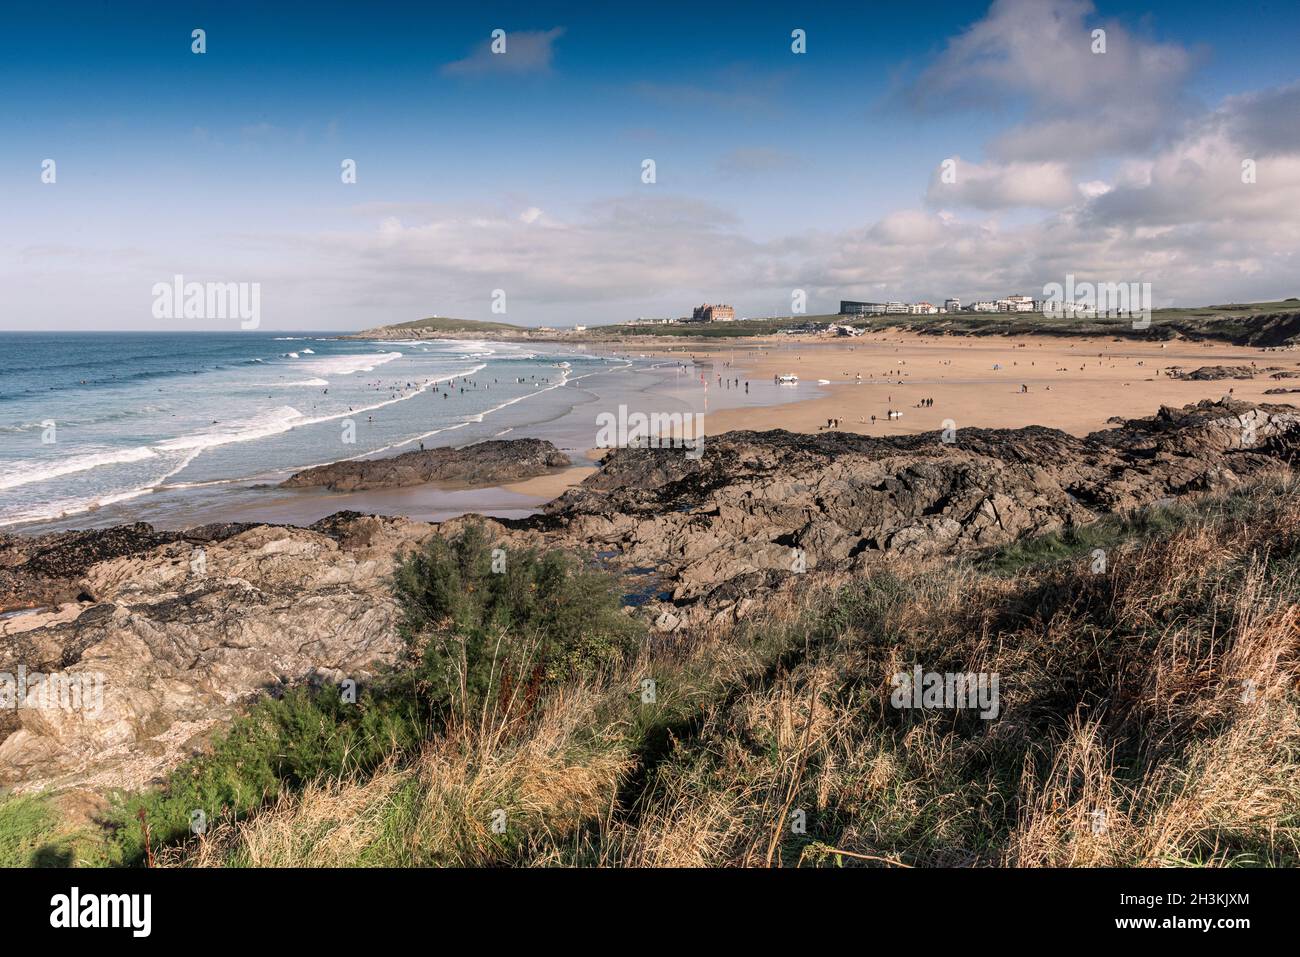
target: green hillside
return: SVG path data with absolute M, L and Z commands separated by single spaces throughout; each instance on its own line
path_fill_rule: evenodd
M 387 330 L 448 332 L 526 331 L 525 327 L 507 323 L 442 317 L 432 317 L 397 324 L 387 325 L 379 328 Z

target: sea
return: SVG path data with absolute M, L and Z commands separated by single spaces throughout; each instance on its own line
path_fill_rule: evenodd
M 586 346 L 455 340 L 362 340 L 319 334 L 239 331 L 230 333 L 0 333 L 0 532 L 38 532 L 146 521 L 164 529 L 236 520 L 309 522 L 345 507 L 438 519 L 469 510 L 517 516 L 535 511 L 542 501 L 498 490 L 494 495 L 436 488 L 357 498 L 313 490 L 280 490 L 277 483 L 302 468 L 346 459 L 389 456 L 416 449 L 517 437 L 550 438 L 580 466 L 595 443 L 597 414 L 625 405 L 632 411 L 682 413 L 808 398 L 771 382 L 752 382 L 750 390 L 719 387 L 718 371 L 689 361 L 624 354 L 594 355 Z

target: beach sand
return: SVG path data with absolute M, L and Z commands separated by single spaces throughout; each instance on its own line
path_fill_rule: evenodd
M 593 466 L 577 466 L 568 469 L 507 484 L 501 487 L 505 490 L 515 494 L 542 498 L 547 501 L 559 496 L 567 489 L 580 483 L 599 469 Z
M 1161 344 L 1103 338 L 1017 337 L 928 337 L 900 331 L 853 338 L 772 336 L 729 343 L 624 340 L 611 352 L 695 362 L 708 383 L 698 385 L 702 396 L 719 394 L 718 376 L 741 380 L 728 391 L 727 403 L 743 402 L 744 384 L 792 372 L 799 377 L 786 404 L 755 404 L 705 412 L 706 437 L 734 430 L 782 429 L 813 434 L 827 428 L 828 419 L 838 419 L 839 430 L 875 435 L 895 435 L 953 427 L 1014 428 L 1038 424 L 1079 435 L 1110 427 L 1107 419 L 1152 416 L 1161 405 L 1181 406 L 1230 394 L 1239 399 L 1290 403 L 1291 395 L 1265 396 L 1267 388 L 1300 388 L 1300 351 L 1259 349 L 1178 340 Z M 503 486 L 499 491 L 543 502 L 558 496 L 598 470 L 584 465 Z M 1166 373 L 1174 366 L 1188 372 L 1205 366 L 1251 366 L 1257 369 L 1254 380 L 1175 380 Z M 1298 377 L 1274 379 L 1267 370 L 1282 370 Z M 586 457 L 597 461 L 604 451 L 590 448 Z M 889 409 L 904 413 L 890 421 Z
M 1079 435 L 1105 428 L 1113 415 L 1128 418 L 1153 415 L 1161 405 L 1179 406 L 1232 393 L 1235 398 L 1289 403 L 1291 395 L 1265 396 L 1267 388 L 1300 387 L 1300 379 L 1273 379 L 1263 370 L 1276 368 L 1300 376 L 1300 352 L 1181 341 L 1164 343 L 1049 337 L 925 337 L 903 331 L 851 338 L 773 336 L 734 345 L 688 344 L 672 348 L 626 346 L 629 352 L 713 362 L 709 390 L 717 390 L 717 376 L 754 380 L 792 372 L 800 378 L 791 393 L 811 388 L 829 394 L 795 403 L 716 411 L 705 416 L 707 435 L 739 429 L 762 430 L 778 428 L 811 433 L 827 428 L 827 419 L 839 419 L 838 429 L 874 435 L 902 434 L 942 429 L 948 419 L 955 427 L 1014 428 L 1038 424 Z M 1188 372 L 1204 366 L 1250 366 L 1253 362 L 1258 370 L 1253 380 L 1178 381 L 1165 372 L 1175 365 Z M 889 409 L 903 412 L 901 418 L 888 419 Z M 928 407 L 918 406 L 923 397 L 934 400 Z
M 601 345 L 600 352 L 696 363 L 677 377 L 663 380 L 662 410 L 669 412 L 687 405 L 704 411 L 705 438 L 730 431 L 780 429 L 817 434 L 836 418 L 840 430 L 880 436 L 968 427 L 1007 428 L 1041 425 L 1080 435 L 1109 427 L 1107 419 L 1152 416 L 1162 405 L 1181 406 L 1230 394 L 1244 400 L 1291 404 L 1291 395 L 1265 396 L 1267 388 L 1300 388 L 1300 351 L 1259 349 L 1176 340 L 1162 344 L 1101 338 L 1019 337 L 935 337 L 894 331 L 852 338 L 771 336 L 723 342 L 639 337 Z M 137 512 L 146 499 L 103 510 L 95 525 L 145 519 L 164 527 L 186 527 L 214 521 L 282 522 L 305 525 L 343 509 L 437 521 L 470 511 L 501 518 L 523 518 L 591 475 L 605 451 L 585 446 L 596 439 L 595 414 L 614 410 L 629 397 L 617 393 L 589 402 L 567 427 L 562 443 L 574 453 L 575 466 L 502 486 L 477 488 L 437 483 L 413 488 L 336 493 L 321 489 L 264 489 L 234 502 L 191 504 L 182 496 L 161 516 Z M 1166 375 L 1169 367 L 1252 366 L 1257 376 L 1250 380 L 1179 381 Z M 797 374 L 798 383 L 779 387 L 789 401 L 772 405 L 773 376 Z M 652 392 L 638 397 L 636 407 L 658 412 Z M 1274 369 L 1299 377 L 1271 379 Z M 746 380 L 758 386 L 752 396 L 743 391 Z M 719 378 L 732 380 L 731 389 L 719 387 Z M 591 432 L 588 439 L 583 416 L 590 416 Z M 890 421 L 890 409 L 903 413 Z

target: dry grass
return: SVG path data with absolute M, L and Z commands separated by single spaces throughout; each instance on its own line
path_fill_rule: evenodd
M 1126 866 L 1300 864 L 1300 640 L 1300 495 L 1284 481 L 1203 503 L 1179 529 L 1150 539 L 1115 540 L 1105 574 L 1091 575 L 1087 555 L 996 574 L 972 564 L 891 567 L 865 580 L 811 579 L 763 626 L 651 641 L 641 659 L 614 676 L 560 689 L 525 722 L 486 713 L 429 741 L 417 758 L 361 781 L 322 782 L 243 823 L 222 825 L 199 847 L 184 850 L 178 863 L 331 866 L 340 864 L 691 866 Z M 892 706 L 890 677 L 919 663 L 928 671 L 997 673 L 1001 711 L 994 721 L 953 709 L 902 710 Z M 657 680 L 659 702 L 647 708 L 636 697 L 640 677 Z M 491 831 L 492 811 L 506 810 L 506 834 Z
M 463 724 L 429 741 L 416 759 L 403 766 L 389 765 L 365 780 L 320 781 L 243 822 L 224 822 L 204 839 L 174 853 L 169 863 L 197 866 L 314 867 L 370 865 L 397 866 L 485 866 L 546 857 L 608 811 L 617 784 L 629 767 L 630 756 L 615 743 L 583 741 L 597 699 L 589 688 L 576 687 L 557 694 L 537 717 L 521 728 L 512 720 L 490 720 L 482 724 Z M 494 831 L 494 817 L 504 825 L 504 831 Z

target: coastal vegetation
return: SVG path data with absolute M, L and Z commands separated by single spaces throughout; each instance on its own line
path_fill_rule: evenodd
M 797 601 L 779 603 L 741 625 L 650 638 L 618 603 L 615 582 L 573 558 L 510 554 L 504 573 L 492 572 L 492 544 L 478 528 L 409 556 L 394 579 L 411 660 L 347 705 L 334 688 L 304 689 L 257 705 L 201 756 L 176 771 L 160 791 L 124 797 L 95 849 L 56 834 L 34 798 L 11 799 L 0 808 L 0 845 L 8 860 L 59 861 L 74 848 L 79 862 L 229 866 L 440 865 L 1294 866 L 1300 863 L 1300 659 L 1296 618 L 1300 588 L 1300 490 L 1291 479 L 1268 478 L 1240 488 L 1032 538 L 959 561 L 900 560 L 871 574 L 810 573 Z M 999 674 L 1001 706 L 995 721 L 972 712 L 891 707 L 890 677 L 913 668 Z M 187 826 L 193 807 L 210 808 L 206 833 L 195 837 Z
M 1134 327 L 1133 319 L 1124 318 L 1049 317 L 1040 313 L 942 313 L 931 315 L 892 314 L 875 316 L 807 315 L 742 319 L 704 323 L 684 322 L 665 324 L 623 323 L 588 327 L 580 333 L 566 329 L 542 330 L 505 323 L 441 318 L 424 319 L 367 330 L 352 338 L 400 338 L 404 336 L 493 336 L 505 339 L 521 338 L 596 341 L 644 336 L 665 339 L 729 340 L 772 335 L 788 331 L 809 332 L 833 324 L 850 326 L 868 332 L 905 331 L 924 335 L 1023 336 L 1044 335 L 1080 338 L 1110 337 L 1125 339 L 1162 341 L 1179 338 L 1259 346 L 1285 345 L 1300 340 L 1300 297 L 1276 301 L 1153 309 L 1149 326 Z
M 1133 319 L 1064 317 L 1054 318 L 1038 313 L 956 313 L 950 314 L 857 316 L 821 315 L 741 320 L 710 324 L 622 325 L 595 327 L 587 335 L 721 338 L 726 339 L 765 336 L 806 326 L 846 325 L 869 332 L 899 330 L 925 335 L 1021 336 L 1044 335 L 1083 338 L 1107 337 L 1160 341 L 1181 337 L 1196 340 L 1219 341 L 1245 345 L 1284 345 L 1300 337 L 1300 298 L 1280 301 L 1152 310 L 1150 327 L 1134 328 Z

